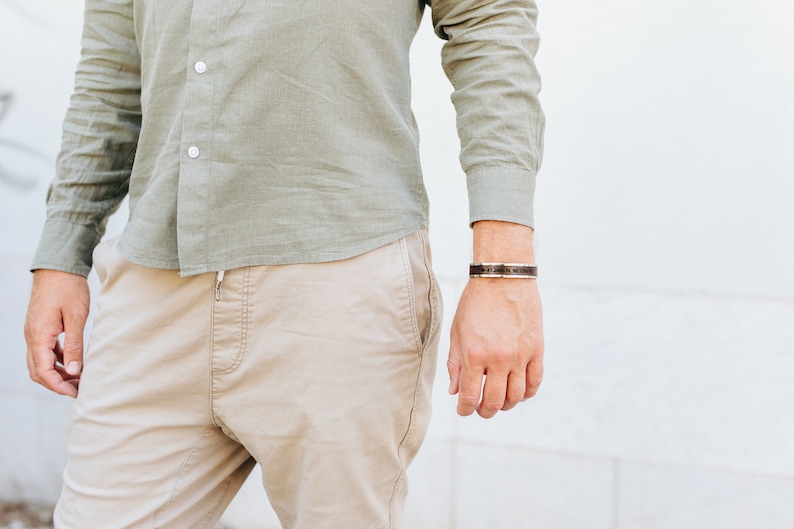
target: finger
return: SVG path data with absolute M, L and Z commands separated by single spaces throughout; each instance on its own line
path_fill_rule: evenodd
M 60 343 L 57 339 L 54 347 L 53 352 L 55 354 L 56 362 L 57 363 L 61 365 L 64 365 L 64 361 L 62 348 Z
M 27 352 L 27 361 L 30 377 L 33 380 L 38 383 L 43 384 L 43 374 L 54 368 L 60 351 L 60 345 L 58 341 L 58 335 L 57 331 L 51 330 L 44 331 L 36 328 L 33 324 L 26 328 Z
M 534 396 L 538 391 L 543 378 L 543 365 L 542 360 L 534 360 L 527 366 L 526 377 L 526 387 L 523 400 L 526 400 Z
M 506 398 L 501 410 L 505 411 L 514 407 L 524 399 L 526 390 L 526 372 L 512 370 L 508 376 Z
M 458 393 L 460 385 L 461 364 L 460 351 L 458 347 L 453 344 L 450 348 L 447 366 L 450 382 L 448 390 L 450 395 L 454 395 Z
M 508 373 L 503 371 L 489 370 L 486 374 L 482 397 L 482 401 L 477 410 L 478 414 L 484 418 L 492 418 L 504 405 L 506 397 Z
M 48 349 L 47 346 L 40 346 L 29 349 L 28 359 L 28 363 L 30 374 L 30 378 L 48 389 L 57 393 L 73 397 L 77 396 L 77 384 L 71 379 L 75 379 L 61 370 L 63 369 L 56 365 L 56 356 L 53 351 Z
M 76 398 L 78 393 L 76 385 L 73 381 L 66 381 L 61 376 L 54 368 L 53 368 L 39 374 L 41 384 L 53 391 L 60 394 Z
M 461 369 L 460 382 L 460 389 L 458 399 L 457 413 L 462 416 L 466 416 L 471 415 L 477 409 L 480 402 L 483 385 L 483 378 L 485 374 L 484 368 L 474 365 L 468 365 L 464 364 Z
M 70 375 L 62 366 L 56 365 L 54 369 L 61 377 L 65 381 L 70 383 L 74 382 L 79 381 L 81 375 Z
M 463 364 L 460 375 L 460 388 L 458 399 L 457 413 L 462 416 L 467 416 L 472 414 L 477 408 L 481 395 L 483 380 L 485 373 L 483 368 L 475 365 L 469 365 Z
M 62 362 L 68 373 L 72 375 L 77 375 L 82 371 L 83 349 L 83 335 L 87 314 L 76 310 L 71 311 L 64 311 L 64 331 L 65 329 L 64 341 L 62 349 L 63 353 L 63 358 Z

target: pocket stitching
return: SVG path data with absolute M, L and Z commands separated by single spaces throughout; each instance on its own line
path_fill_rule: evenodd
M 437 291 L 438 287 L 436 279 L 431 266 L 428 260 L 428 244 L 426 238 L 426 232 L 423 230 L 419 230 L 419 237 L 422 243 L 422 261 L 424 266 L 424 270 L 428 277 L 429 284 L 428 293 L 429 319 L 426 335 L 423 342 L 420 335 L 421 350 L 423 351 L 432 340 L 431 339 L 436 331 L 439 323 L 439 299 Z
M 415 350 L 418 355 L 422 352 L 423 346 L 418 326 L 415 299 L 415 293 L 412 270 L 406 242 L 404 237 L 399 240 L 400 251 L 403 267 L 410 311 L 410 322 L 415 345 Z

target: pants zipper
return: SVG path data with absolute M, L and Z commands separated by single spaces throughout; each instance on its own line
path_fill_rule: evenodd
M 221 301 L 221 286 L 225 273 L 224 269 L 216 273 L 215 292 L 215 297 L 216 301 Z

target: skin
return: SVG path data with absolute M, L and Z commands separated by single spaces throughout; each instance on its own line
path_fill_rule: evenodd
M 536 279 L 471 278 L 463 292 L 451 327 L 449 359 L 447 364 L 450 378 L 449 394 L 458 395 L 457 412 L 464 417 L 476 412 L 483 418 L 492 418 L 499 410 L 509 410 L 537 393 L 543 374 L 543 340 L 541 304 Z M 532 229 L 521 225 L 494 221 L 482 221 L 474 224 L 474 262 L 535 263 Z
M 27 360 L 30 376 L 32 380 L 57 393 L 73 397 L 77 397 L 83 354 L 83 332 L 88 314 L 90 297 L 86 279 L 79 275 L 51 270 L 36 270 L 33 275 L 33 286 L 24 330 L 27 344 Z M 63 346 L 59 340 L 59 336 L 64 333 Z
M 541 305 L 536 281 L 531 279 L 471 278 L 463 292 L 452 324 L 448 368 L 450 379 L 449 393 L 458 396 L 457 412 L 464 417 L 476 412 L 483 418 L 493 417 L 499 410 L 508 410 L 536 394 L 542 379 L 543 367 L 543 342 Z M 51 270 L 37 270 L 34 274 L 32 292 L 25 325 L 28 367 L 31 379 L 56 393 L 73 397 L 77 396 L 83 357 L 83 333 L 89 310 L 89 289 L 86 279 L 79 275 Z M 473 227 L 475 262 L 534 263 L 533 229 L 516 224 L 493 221 L 479 221 Z M 63 335 L 63 346 L 58 340 Z

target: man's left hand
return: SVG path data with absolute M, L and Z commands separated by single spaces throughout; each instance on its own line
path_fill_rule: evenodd
M 448 365 L 450 380 L 449 394 L 458 394 L 457 412 L 465 417 L 475 411 L 484 418 L 491 418 L 500 410 L 508 410 L 537 393 L 543 374 L 543 350 L 542 309 L 536 280 L 513 278 L 471 278 L 462 295 L 452 324 Z M 523 237 L 526 243 L 518 246 L 529 250 L 525 257 L 534 258 L 531 246 L 531 229 L 506 223 L 475 223 L 475 261 L 479 255 L 486 257 L 482 261 L 491 260 L 493 250 L 500 254 L 499 247 Z M 508 245 L 516 252 L 517 245 Z

